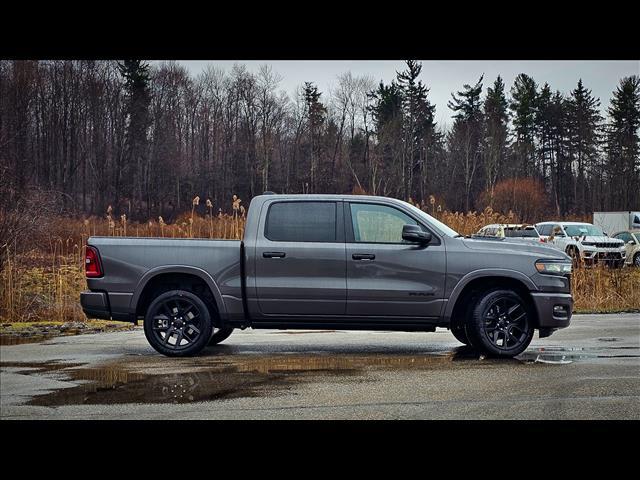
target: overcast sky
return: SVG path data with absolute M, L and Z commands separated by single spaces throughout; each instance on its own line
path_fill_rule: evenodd
M 494 81 L 498 74 L 502 76 L 508 92 L 516 76 L 520 73 L 527 73 L 540 85 L 548 81 L 553 91 L 558 90 L 566 94 L 577 86 L 578 79 L 582 78 L 584 85 L 592 91 L 595 96 L 601 100 L 601 108 L 604 115 L 612 94 L 622 77 L 636 74 L 640 76 L 640 61 L 496 61 L 492 60 L 444 61 L 422 61 L 423 67 L 420 78 L 430 90 L 429 98 L 436 106 L 436 121 L 441 124 L 450 124 L 452 112 L 446 105 L 451 98 L 451 92 L 461 90 L 463 85 L 475 83 L 484 72 L 485 78 L 484 89 Z M 283 77 L 279 87 L 291 94 L 305 81 L 315 82 L 321 91 L 326 93 L 336 85 L 338 75 L 350 71 L 355 76 L 370 75 L 377 83 L 381 80 L 388 84 L 395 77 L 396 71 L 404 69 L 404 61 L 336 61 L 322 60 L 300 61 L 267 60 L 253 61 L 190 61 L 180 61 L 193 75 L 197 75 L 209 64 L 214 64 L 229 72 L 234 63 L 245 64 L 249 71 L 256 72 L 261 64 L 269 64 Z

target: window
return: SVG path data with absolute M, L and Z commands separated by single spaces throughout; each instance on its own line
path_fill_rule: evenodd
M 268 212 L 265 229 L 265 237 L 272 241 L 301 242 L 336 242 L 336 202 L 279 202 L 271 205 Z
M 402 212 L 392 207 L 381 205 L 371 204 L 351 203 L 350 205 L 354 237 L 354 241 L 358 243 L 410 243 L 402 240 L 402 230 L 404 225 L 418 225 L 418 223 L 410 217 Z
M 567 235 L 572 237 L 575 236 L 581 236 L 585 235 L 590 236 L 604 236 L 603 231 L 599 228 L 589 224 L 577 224 L 575 225 L 565 225 L 565 230 Z
M 531 228 L 511 227 L 505 230 L 505 237 L 516 237 L 520 238 L 524 237 L 529 238 L 537 238 L 538 234 L 535 229 Z
M 552 225 L 548 224 L 544 225 L 541 225 L 538 229 L 538 230 L 540 233 L 540 235 L 549 236 L 551 235 L 552 227 Z
M 619 239 L 625 242 L 626 243 L 629 241 L 633 240 L 633 239 L 630 233 L 624 232 L 616 235 L 614 238 Z

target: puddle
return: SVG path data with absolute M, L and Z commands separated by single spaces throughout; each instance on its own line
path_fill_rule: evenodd
M 0 367 L 24 368 L 21 373 L 28 375 L 49 374 L 62 375 L 81 384 L 33 397 L 28 404 L 42 406 L 89 404 L 154 403 L 184 403 L 248 397 L 277 396 L 291 391 L 301 384 L 323 381 L 329 376 L 333 382 L 365 382 L 378 381 L 367 373 L 385 369 L 396 371 L 465 368 L 499 368 L 507 364 L 524 366 L 535 364 L 550 364 L 563 365 L 582 360 L 617 357 L 639 357 L 621 350 L 635 347 L 582 348 L 557 346 L 543 346 L 529 349 L 514 359 L 499 359 L 482 357 L 468 347 L 459 347 L 452 350 L 391 353 L 372 352 L 366 353 L 302 352 L 291 351 L 272 353 L 248 350 L 188 358 L 168 358 L 156 355 L 128 357 L 113 364 L 96 367 L 58 362 L 34 363 L 3 362 Z
M 39 343 L 50 339 L 56 337 L 56 335 L 32 335 L 28 336 L 10 335 L 0 335 L 0 346 L 5 346 L 26 344 L 33 343 Z

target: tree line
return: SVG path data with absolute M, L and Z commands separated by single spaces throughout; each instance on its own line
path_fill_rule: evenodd
M 152 66 L 143 61 L 0 61 L 0 202 L 7 208 L 28 191 L 54 192 L 69 213 L 103 215 L 110 204 L 115 213 L 144 220 L 161 214 L 167 220 L 190 208 L 196 194 L 226 211 L 232 195 L 245 199 L 269 190 L 281 193 L 368 193 L 439 205 L 444 209 L 464 211 L 491 207 L 510 208 L 508 192 L 521 193 L 522 185 L 534 185 L 531 198 L 555 214 L 583 214 L 598 210 L 623 210 L 640 207 L 640 79 L 637 75 L 622 78 L 612 93 L 605 116 L 600 115 L 600 102 L 580 79 L 569 93 L 557 91 L 521 73 L 508 89 L 501 77 L 489 80 L 483 76 L 453 92 L 448 107 L 453 111 L 451 127 L 438 125 L 419 61 L 407 61 L 392 83 L 384 83 L 346 73 L 339 76 L 335 90 L 322 93 L 312 81 L 306 82 L 290 95 L 278 88 L 282 78 L 268 64 L 251 74 L 243 64 L 224 71 L 212 65 L 195 77 L 174 61 Z

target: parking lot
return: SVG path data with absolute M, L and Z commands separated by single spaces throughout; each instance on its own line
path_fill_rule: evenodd
M 1 373 L 0 418 L 4 419 L 640 419 L 640 314 L 617 314 L 613 315 L 575 315 L 570 327 L 544 339 L 536 338 L 524 353 L 513 360 L 483 359 L 459 344 L 446 329 L 431 333 L 249 330 L 235 332 L 224 344 L 206 349 L 199 357 L 174 360 L 157 354 L 147 343 L 141 328 L 128 332 L 61 337 L 41 343 L 0 347 Z

